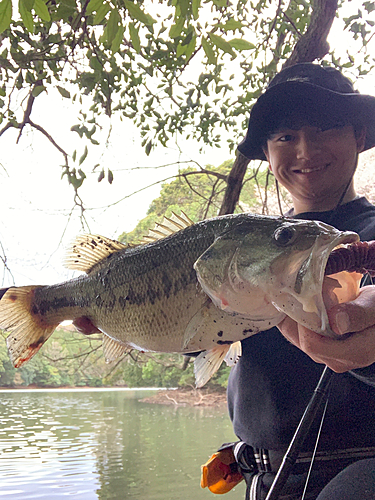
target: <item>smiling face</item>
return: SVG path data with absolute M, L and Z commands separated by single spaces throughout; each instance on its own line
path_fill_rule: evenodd
M 356 137 L 353 126 L 349 125 L 325 130 L 316 126 L 304 125 L 297 130 L 283 128 L 271 134 L 267 140 L 267 146 L 264 151 L 275 178 L 288 190 L 292 197 L 295 213 L 329 210 L 335 208 L 346 188 L 347 190 L 342 202 L 348 202 L 356 196 L 352 179 L 357 165 L 358 153 L 363 150 L 365 139 L 365 129 Z

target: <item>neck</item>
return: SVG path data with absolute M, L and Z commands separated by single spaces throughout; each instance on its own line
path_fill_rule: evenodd
M 323 212 L 336 209 L 340 205 L 350 202 L 356 198 L 356 194 L 353 183 L 352 181 L 345 192 L 344 196 L 342 194 L 334 195 L 334 193 L 331 197 L 322 199 L 315 199 L 303 200 L 292 197 L 294 211 L 295 216 L 300 213 L 313 212 Z

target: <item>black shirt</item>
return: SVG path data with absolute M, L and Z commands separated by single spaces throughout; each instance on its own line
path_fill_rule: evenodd
M 275 450 L 285 450 L 291 439 L 322 372 L 323 365 L 315 363 L 311 358 L 287 341 L 276 327 L 269 330 L 250 337 L 242 342 L 243 353 L 237 365 L 232 369 L 228 383 L 228 407 L 234 430 L 239 439 L 254 447 Z M 329 403 L 320 440 L 320 449 L 339 449 L 366 446 L 375 446 L 375 364 L 366 368 L 341 374 L 334 374 L 331 384 Z M 358 233 L 362 241 L 375 240 L 375 207 L 364 198 L 360 198 L 339 207 L 333 211 L 298 214 L 295 218 L 323 221 L 341 230 L 350 230 Z M 304 450 L 311 450 L 315 442 L 319 419 L 319 415 L 304 444 Z

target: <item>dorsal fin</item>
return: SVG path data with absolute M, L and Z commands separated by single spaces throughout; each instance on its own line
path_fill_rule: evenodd
M 87 274 L 97 264 L 110 255 L 119 251 L 130 247 L 130 246 L 114 240 L 98 235 L 85 234 L 77 237 L 67 254 L 64 263 L 67 268 L 86 272 Z
M 178 215 L 173 212 L 170 218 L 164 216 L 162 223 L 156 223 L 153 229 L 149 231 L 148 235 L 143 237 L 143 242 L 147 243 L 151 242 L 156 241 L 179 231 L 194 224 L 192 220 L 181 210 L 181 215 Z

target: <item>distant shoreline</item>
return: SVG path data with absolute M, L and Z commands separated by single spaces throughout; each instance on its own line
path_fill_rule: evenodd
M 208 407 L 214 407 L 226 409 L 226 405 L 227 401 L 226 396 L 226 392 L 224 389 L 216 391 L 211 389 L 201 389 L 199 390 L 187 388 L 182 389 L 166 390 L 159 391 L 154 395 L 146 398 L 142 398 L 141 401 L 146 403 L 167 405 L 171 406 Z
M 0 387 L 0 393 L 18 393 L 35 392 L 44 393 L 53 392 L 57 393 L 70 392 L 104 392 L 151 391 L 156 393 L 151 396 L 140 398 L 140 402 L 150 404 L 158 404 L 179 407 L 213 407 L 226 409 L 226 393 L 225 389 L 221 389 L 215 390 L 211 389 L 175 388 L 130 387 L 91 387 L 87 386 L 81 387 L 49 387 L 20 386 L 18 387 Z
M 80 391 L 84 392 L 117 391 L 159 391 L 174 390 L 172 389 L 152 387 L 101 387 L 79 386 L 48 387 L 24 386 L 19 386 L 17 387 L 0 387 L 0 392 L 65 392 L 74 391 L 78 392 Z

